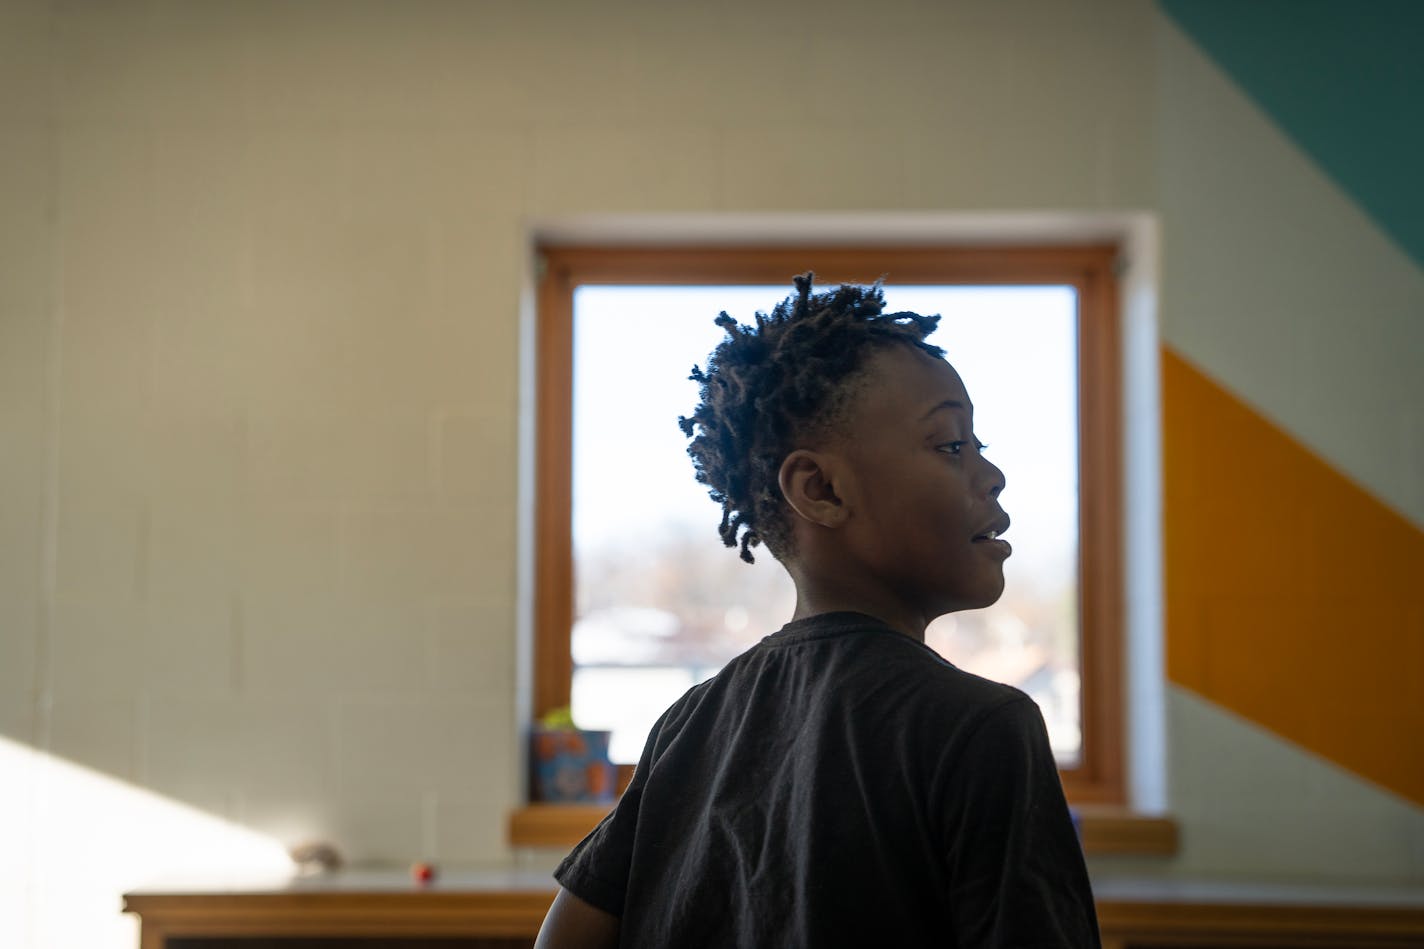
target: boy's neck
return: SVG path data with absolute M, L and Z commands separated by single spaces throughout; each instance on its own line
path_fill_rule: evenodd
M 913 615 L 901 606 L 845 590 L 817 589 L 815 584 L 804 585 L 798 578 L 796 607 L 792 619 L 799 620 L 834 612 L 856 612 L 870 616 L 917 641 L 923 642 L 927 621 L 924 617 Z

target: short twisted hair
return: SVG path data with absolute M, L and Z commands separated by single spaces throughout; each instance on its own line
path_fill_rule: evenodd
M 727 547 L 740 546 L 741 560 L 755 562 L 751 548 L 764 543 L 776 558 L 784 561 L 792 551 L 789 519 L 779 486 L 780 463 L 801 441 L 830 434 L 844 419 L 861 371 L 873 352 L 903 344 L 942 358 L 943 349 L 925 342 L 940 318 L 907 312 L 885 314 L 881 283 L 870 286 L 844 285 L 823 293 L 812 293 L 813 273 L 794 277 L 796 292 L 777 305 L 769 316 L 757 311 L 754 326 L 740 325 L 724 311 L 714 321 L 729 334 L 708 357 L 705 372 L 694 365 L 690 378 L 700 384 L 700 402 L 690 416 L 679 417 L 698 481 L 708 486 L 711 497 L 723 506 L 719 534 Z

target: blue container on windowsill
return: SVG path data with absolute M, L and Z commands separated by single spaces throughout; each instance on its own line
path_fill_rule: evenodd
M 535 726 L 531 731 L 530 750 L 531 772 L 531 800 L 543 803 L 610 803 L 615 797 L 616 770 L 608 755 L 611 732 Z

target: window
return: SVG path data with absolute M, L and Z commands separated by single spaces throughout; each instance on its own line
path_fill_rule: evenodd
M 560 248 L 547 250 L 539 294 L 535 712 L 573 703 L 584 719 L 621 705 L 639 724 L 615 739 L 614 758 L 635 759 L 648 724 L 676 695 L 790 616 L 790 582 L 767 553 L 749 568 L 715 539 L 717 508 L 694 481 L 674 419 L 695 404 L 695 385 L 652 392 L 633 370 L 640 357 L 674 383 L 687 374 L 663 365 L 670 357 L 700 363 L 722 334 L 710 319 L 724 307 L 743 323 L 790 292 L 790 275 L 815 268 L 819 286 L 887 277 L 888 307 L 945 314 L 933 341 L 945 346 L 979 406 L 977 428 L 1010 479 L 1004 506 L 1016 517 L 1014 570 L 1028 570 L 993 609 L 946 618 L 932 625 L 926 640 L 961 666 L 1025 687 L 1044 708 L 1068 793 L 1077 803 L 1122 801 L 1119 659 L 1117 334 L 1111 247 L 1055 248 L 628 250 Z M 603 341 L 626 338 L 630 328 L 647 352 L 625 352 L 625 373 L 575 373 L 575 351 L 590 366 L 618 365 L 616 352 L 599 353 Z M 665 443 L 642 458 L 633 433 L 661 434 Z M 654 410 L 645 423 L 630 415 L 640 406 Z

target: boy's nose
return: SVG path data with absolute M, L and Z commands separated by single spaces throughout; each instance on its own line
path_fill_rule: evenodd
M 988 492 L 990 497 L 996 499 L 1002 491 L 1006 485 L 1006 479 L 1002 471 L 992 462 L 985 459 L 985 463 L 988 469 L 987 475 L 990 480 L 990 486 Z

